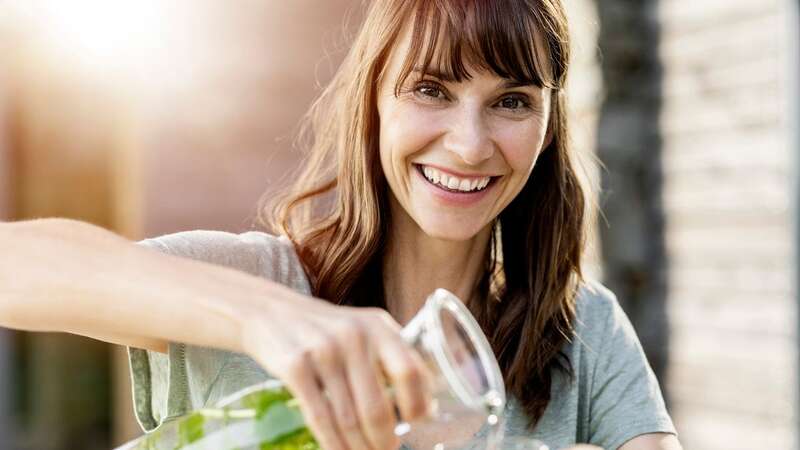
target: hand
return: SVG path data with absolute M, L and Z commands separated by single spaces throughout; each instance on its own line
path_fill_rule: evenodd
M 251 317 L 244 322 L 242 333 L 244 350 L 271 373 L 284 382 L 298 401 L 309 427 L 325 450 L 373 450 L 396 449 L 401 444 L 394 434 L 396 405 L 403 420 L 410 421 L 426 416 L 430 402 L 432 378 L 420 355 L 401 339 L 401 328 L 386 311 L 375 308 L 357 308 L 337 306 L 294 293 L 288 300 L 272 303 L 275 307 Z M 396 397 L 392 401 L 385 388 L 387 383 L 393 385 Z

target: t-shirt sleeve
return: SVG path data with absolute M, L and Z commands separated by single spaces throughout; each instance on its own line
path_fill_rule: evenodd
M 184 357 L 186 345 L 177 343 L 170 343 L 167 354 L 132 347 L 128 347 L 128 352 L 131 372 L 133 400 L 135 416 L 142 429 L 146 432 L 151 432 L 163 423 L 171 419 L 188 413 L 192 408 L 188 401 L 188 396 L 186 392 L 188 388 Z
M 589 443 L 600 446 L 608 450 L 615 450 L 634 437 L 649 433 L 676 433 L 673 423 L 667 412 L 658 382 L 648 362 L 632 325 L 613 294 L 603 287 L 598 287 L 585 306 L 590 310 L 587 320 L 594 325 L 588 326 L 584 338 L 595 348 L 590 390 Z
M 142 429 L 146 432 L 150 432 L 171 418 L 183 415 L 192 410 L 185 400 L 189 397 L 185 394 L 188 386 L 185 370 L 185 345 L 178 343 L 169 343 L 167 354 L 128 346 L 128 352 L 132 384 L 133 403 L 135 416 Z M 176 253 L 155 239 L 141 241 L 136 244 L 149 248 L 171 254 Z
M 180 343 L 170 343 L 166 354 L 132 347 L 128 348 L 135 417 L 144 431 L 150 432 L 165 422 L 203 406 L 208 399 L 212 385 L 231 358 L 231 353 L 220 350 L 196 347 Z M 138 245 L 168 254 L 221 265 L 288 284 L 300 290 L 308 290 L 307 283 L 291 246 L 285 239 L 259 232 L 236 234 L 217 231 L 196 230 L 171 234 L 138 242 Z

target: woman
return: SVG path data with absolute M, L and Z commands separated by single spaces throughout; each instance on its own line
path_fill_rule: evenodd
M 558 0 L 377 0 L 371 5 L 364 24 L 342 66 L 308 116 L 310 159 L 302 176 L 267 218 L 278 238 L 265 233 L 185 232 L 144 241 L 138 247 L 91 225 L 56 219 L 1 225 L 0 238 L 4 249 L 0 325 L 19 329 L 67 331 L 129 346 L 137 416 L 145 430 L 266 378 L 268 373 L 288 383 L 324 449 L 396 449 L 394 406 L 406 421 L 425 416 L 430 395 L 428 376 L 418 356 L 401 341 L 399 331 L 436 287 L 448 288 L 467 303 L 492 343 L 509 391 L 508 427 L 513 434 L 532 434 L 558 449 L 581 442 L 628 450 L 680 448 L 656 382 L 630 324 L 609 291 L 582 281 L 581 262 L 586 224 L 584 190 L 574 168 L 567 137 L 565 84 L 570 46 L 563 11 Z M 381 388 L 382 376 L 395 387 L 396 397 L 390 400 Z M 38 261 L 37 256 L 47 262 L 19 267 L 19 261 Z

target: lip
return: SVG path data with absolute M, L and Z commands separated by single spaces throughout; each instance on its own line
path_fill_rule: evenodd
M 433 168 L 437 170 L 459 178 L 465 179 L 469 179 L 490 177 L 495 178 L 502 175 L 488 174 L 466 174 L 458 172 L 438 166 L 433 164 L 421 163 L 412 163 L 415 167 L 419 168 L 423 166 Z
M 422 172 L 422 165 L 418 164 L 413 164 L 413 168 L 420 181 L 425 185 L 427 190 L 440 202 L 451 205 L 464 207 L 476 204 L 488 195 L 489 192 L 493 190 L 497 180 L 501 177 L 498 176 L 490 176 L 492 177 L 488 185 L 482 191 L 468 192 L 455 192 L 447 190 L 432 183 L 426 178 Z M 458 176 L 450 170 L 448 173 Z M 465 176 L 461 177 L 470 178 Z

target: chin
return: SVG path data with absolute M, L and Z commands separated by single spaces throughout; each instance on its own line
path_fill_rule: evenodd
M 472 239 L 480 232 L 483 227 L 479 227 L 461 222 L 457 224 L 435 221 L 425 223 L 419 223 L 420 227 L 427 236 L 438 239 L 452 241 L 464 241 Z

